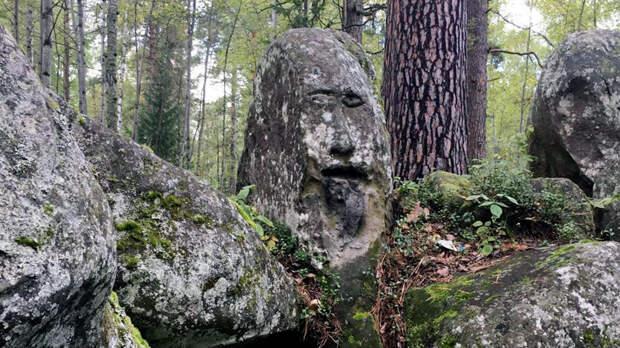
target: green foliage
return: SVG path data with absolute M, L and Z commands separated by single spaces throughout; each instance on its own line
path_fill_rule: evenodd
M 230 199 L 246 222 L 260 235 L 258 236 L 264 237 L 264 229 L 261 223 L 268 227 L 274 227 L 273 222 L 264 216 L 259 214 L 255 207 L 247 205 L 246 201 L 252 189 L 255 189 L 255 185 L 249 185 L 242 188 L 236 196 L 230 197 Z M 267 245 L 271 249 L 273 246 L 272 242 Z
M 15 239 L 15 242 L 23 246 L 29 247 L 35 250 L 38 250 L 42 245 L 41 243 L 34 239 L 22 236 Z
M 163 34 L 165 39 L 158 43 L 157 52 L 149 77 L 149 81 L 144 92 L 145 102 L 141 110 L 138 128 L 138 141 L 152 149 L 155 154 L 171 162 L 175 160 L 178 154 L 178 138 L 179 130 L 178 125 L 182 110 L 175 91 L 177 84 L 175 73 L 175 68 L 172 62 L 173 51 L 175 47 L 173 33 L 166 30 Z

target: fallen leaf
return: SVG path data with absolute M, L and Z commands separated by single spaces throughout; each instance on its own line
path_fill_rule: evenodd
M 450 273 L 450 271 L 448 267 L 444 267 L 437 270 L 436 273 L 443 277 L 445 277 L 449 275 Z
M 307 307 L 313 311 L 317 311 L 321 304 L 321 301 L 318 299 L 314 299 L 313 300 L 312 299 Z

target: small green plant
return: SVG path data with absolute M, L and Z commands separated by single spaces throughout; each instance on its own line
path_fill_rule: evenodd
M 262 215 L 257 212 L 256 208 L 247 204 L 246 201 L 251 191 L 251 190 L 255 189 L 256 185 L 249 185 L 242 188 L 236 196 L 230 197 L 230 199 L 246 222 L 262 237 L 265 235 L 263 225 L 262 227 L 261 223 L 269 227 L 274 227 L 273 222 L 266 217 Z M 275 245 L 275 241 L 273 241 L 272 245 Z

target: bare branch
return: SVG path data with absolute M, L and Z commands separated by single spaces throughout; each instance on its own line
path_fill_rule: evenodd
M 536 53 L 532 51 L 524 52 L 519 52 L 506 50 L 495 48 L 490 48 L 487 53 L 500 53 L 517 55 L 522 56 L 534 56 L 540 68 L 544 68 L 544 67 Z
M 501 19 L 505 22 L 512 25 L 517 28 L 523 30 L 528 30 L 528 27 L 524 27 L 515 23 L 511 21 L 500 13 L 499 11 L 493 9 L 489 9 L 489 12 L 491 12 L 495 14 Z M 551 48 L 556 48 L 553 44 L 550 39 L 549 39 L 543 34 L 537 31 L 533 30 L 532 29 L 532 33 L 542 38 Z

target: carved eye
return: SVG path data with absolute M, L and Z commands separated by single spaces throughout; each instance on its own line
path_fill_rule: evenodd
M 361 98 L 361 97 L 354 93 L 346 93 L 343 97 L 342 99 L 342 103 L 348 107 L 356 107 L 364 104 L 364 102 Z

